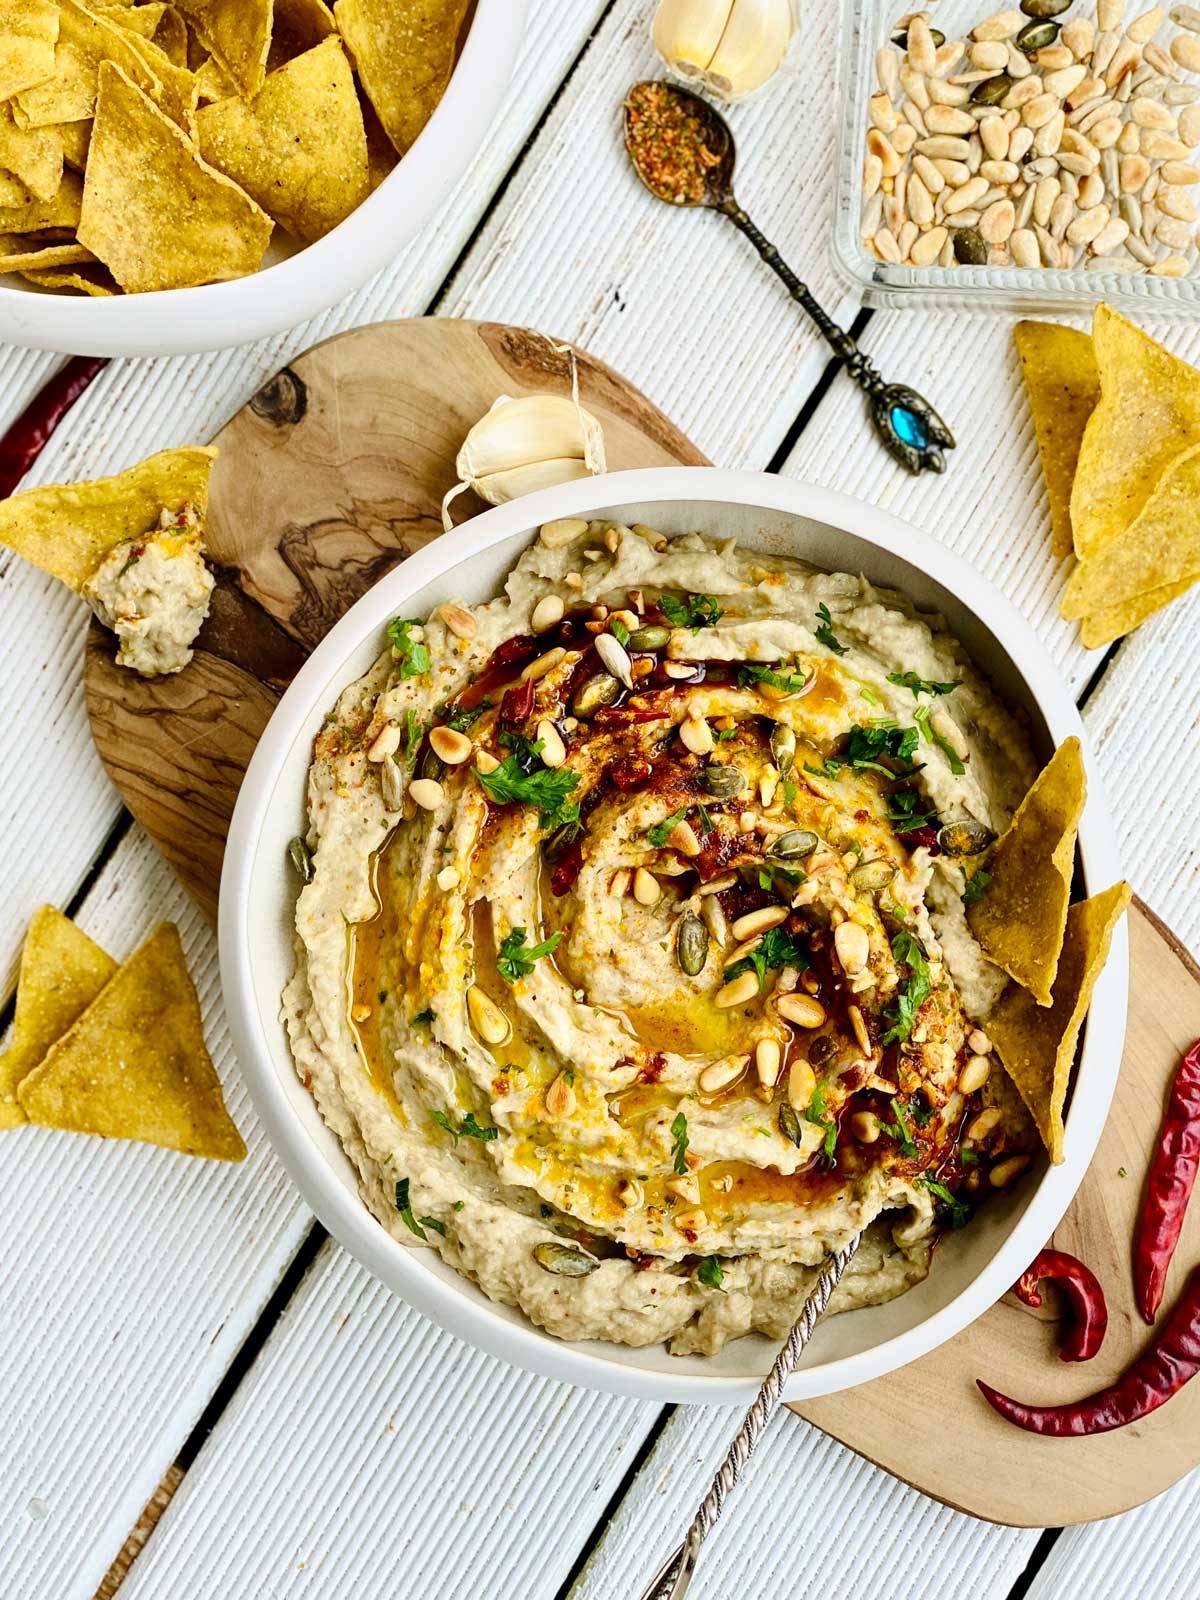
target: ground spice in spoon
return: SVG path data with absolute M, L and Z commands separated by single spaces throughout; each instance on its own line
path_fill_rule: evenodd
M 625 102 L 627 148 L 644 182 L 658 198 L 675 205 L 701 204 L 708 194 L 708 175 L 721 159 L 705 143 L 711 124 L 696 110 L 691 97 L 675 93 L 667 83 L 643 82 L 633 86 Z

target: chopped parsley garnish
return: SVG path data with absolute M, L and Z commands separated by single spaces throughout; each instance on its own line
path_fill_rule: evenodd
M 412 1020 L 414 1024 L 430 1024 L 435 1020 L 436 1014 L 432 1008 L 427 1008 L 414 1016 Z
M 715 825 L 709 812 L 703 805 L 698 805 L 698 811 L 701 831 L 702 835 L 706 837 L 714 831 Z
M 962 1228 L 972 1215 L 971 1207 L 955 1195 L 941 1181 L 923 1175 L 919 1183 L 930 1192 L 940 1202 L 934 1213 L 938 1218 L 947 1222 L 954 1229 Z
M 812 775 L 833 780 L 840 778 L 841 768 L 841 763 L 833 757 L 827 757 L 820 768 L 805 762 L 804 771 Z
M 916 789 L 899 790 L 890 797 L 889 809 L 886 815 L 897 835 L 903 835 L 929 825 L 936 825 L 939 821 L 936 808 L 920 809 L 925 803 Z
M 438 1220 L 430 1216 L 425 1216 L 419 1219 L 420 1225 L 433 1230 L 443 1237 L 446 1235 L 446 1227 Z
M 900 728 L 886 719 L 867 725 L 856 724 L 849 730 L 842 760 L 858 769 L 878 767 L 886 758 L 909 766 L 918 744 L 918 731 L 914 728 Z M 899 775 L 890 768 L 881 768 L 893 777 Z
M 880 1119 L 881 1131 L 886 1132 L 899 1143 L 904 1157 L 911 1159 L 917 1155 L 917 1147 L 913 1140 L 906 1120 L 904 1111 L 897 1099 L 893 1096 L 890 1101 L 895 1121 L 889 1124 Z
M 610 630 L 612 634 L 623 647 L 628 644 L 630 637 L 630 631 L 620 619 L 615 618 L 610 621 Z
M 539 1205 L 539 1211 L 540 1217 L 544 1220 L 553 1217 L 553 1208 L 544 1202 Z
M 736 738 L 739 730 L 735 727 L 719 729 L 714 729 L 714 739 L 718 742 L 722 742 Z
M 868 685 L 860 685 L 859 690 L 860 699 L 861 698 L 870 704 L 878 706 L 882 703 L 879 695 L 873 688 Z
M 387 626 L 387 636 L 398 658 L 399 671 L 402 679 L 417 677 L 430 669 L 430 655 L 426 645 L 411 638 L 411 630 L 421 625 L 419 620 L 395 618 Z
M 688 627 L 695 633 L 708 626 L 715 626 L 724 614 L 715 597 L 704 594 L 691 594 L 681 597 L 665 594 L 660 599 L 659 604 L 663 614 L 672 625 L 678 627 Z
M 425 730 L 424 724 L 413 709 L 409 708 L 405 714 L 405 751 L 406 761 L 410 771 L 415 771 L 420 748 Z
M 1123 1166 L 1118 1169 L 1118 1177 L 1124 1178 L 1128 1176 L 1127 1169 Z
M 817 609 L 818 624 L 813 631 L 817 640 L 838 656 L 846 655 L 848 647 L 842 645 L 833 632 L 831 615 L 827 605 L 822 602 Z
M 673 1168 L 677 1175 L 685 1175 L 688 1170 L 686 1158 L 689 1143 L 687 1122 L 683 1112 L 678 1112 L 669 1126 L 673 1142 Z
M 805 881 L 806 875 L 801 869 L 787 868 L 774 864 L 770 867 L 758 867 L 757 874 L 759 887 L 765 891 L 773 890 L 777 881 L 782 880 L 789 884 L 794 885 Z
M 427 1242 L 427 1238 L 424 1229 L 414 1216 L 409 1195 L 410 1181 L 406 1178 L 397 1180 L 395 1188 L 395 1206 L 405 1224 L 415 1236 Z
M 914 718 L 926 740 L 939 748 L 946 758 L 952 772 L 957 775 L 962 775 L 965 771 L 965 765 L 950 741 L 932 727 L 930 719 L 932 707 L 929 703 L 916 707 Z
M 473 1112 L 469 1111 L 457 1129 L 446 1113 L 434 1110 L 431 1114 L 431 1118 L 437 1125 L 450 1134 L 456 1143 L 461 1138 L 472 1138 L 485 1142 L 493 1141 L 498 1137 L 499 1129 L 494 1126 L 481 1126 L 476 1120 Z
M 705 1256 L 699 1263 L 695 1273 L 696 1281 L 703 1286 L 717 1290 L 722 1290 L 723 1284 L 723 1270 L 720 1260 L 717 1256 Z
M 814 1089 L 804 1114 L 807 1121 L 821 1128 L 824 1134 L 821 1156 L 824 1161 L 831 1166 L 836 1164 L 836 1148 L 838 1129 L 836 1118 L 827 1106 L 825 1096 L 828 1077 L 822 1077 Z
M 909 977 L 898 993 L 896 1005 L 887 1009 L 885 1016 L 890 1025 L 883 1038 L 883 1044 L 906 1040 L 910 1037 L 919 1009 L 933 990 L 929 966 L 924 951 L 914 934 L 906 928 L 900 928 L 891 941 L 892 954 L 898 963 L 908 968 Z
M 753 663 L 743 663 L 738 669 L 738 681 L 740 685 L 745 686 L 757 683 L 766 683 L 781 690 L 787 694 L 799 694 L 808 686 L 811 674 L 803 670 L 791 673 L 767 666 Z
M 661 822 L 649 828 L 646 835 L 650 843 L 656 847 L 662 847 L 666 845 L 670 834 L 677 825 L 686 819 L 688 807 L 684 807 L 670 815 Z
M 456 1212 L 460 1212 L 464 1209 L 466 1202 L 460 1199 L 454 1202 L 453 1201 L 452 1210 Z
M 768 929 L 758 947 L 728 969 L 724 975 L 725 982 L 729 982 L 742 973 L 753 970 L 757 974 L 760 991 L 764 986 L 768 969 L 788 966 L 800 971 L 807 970 L 810 964 L 807 950 L 781 927 Z
M 909 689 L 916 698 L 924 694 L 934 697 L 947 695 L 960 686 L 961 680 L 942 682 L 924 679 L 911 670 L 906 672 L 888 674 L 888 681 L 895 685 Z
M 789 808 L 793 806 L 796 800 L 798 791 L 795 782 L 789 778 L 785 780 L 783 785 L 785 804 Z
M 538 769 L 542 764 L 540 760 L 541 753 L 544 747 L 541 741 L 534 741 L 514 729 L 504 728 L 499 732 L 499 743 L 515 757 L 522 773 L 527 775 Z
M 910 1102 L 909 1111 L 919 1127 L 924 1128 L 930 1123 L 935 1113 L 935 1108 L 922 1092 L 919 1097 Z
M 568 801 L 567 796 L 578 785 L 579 776 L 566 767 L 554 769 L 543 767 L 531 772 L 523 771 L 520 756 L 510 755 L 492 772 L 484 773 L 475 768 L 475 775 L 491 799 L 500 804 L 518 802 L 534 806 L 544 827 L 556 827 L 579 820 L 578 803 Z
M 443 725 L 455 731 L 466 732 L 484 712 L 491 709 L 492 703 L 486 696 L 475 707 L 457 710 L 443 719 Z
M 538 960 L 554 952 L 563 937 L 560 931 L 539 944 L 531 946 L 526 945 L 526 928 L 514 927 L 505 937 L 500 947 L 497 958 L 497 967 L 502 977 L 511 985 L 531 974 Z
M 969 906 L 974 904 L 981 899 L 990 882 L 990 876 L 983 868 L 979 868 L 966 882 L 961 897 L 964 905 Z

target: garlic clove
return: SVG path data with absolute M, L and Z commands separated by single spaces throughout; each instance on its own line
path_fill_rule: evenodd
M 560 458 L 575 458 L 588 463 L 588 471 L 603 471 L 603 442 L 599 423 L 570 397 L 542 394 L 517 398 L 501 397 L 470 431 L 455 462 L 461 479 L 468 482 L 533 463 Z M 598 455 L 600 465 L 593 465 Z
M 733 0 L 661 0 L 652 25 L 653 43 L 670 69 L 683 79 L 702 79 L 717 50 L 733 9 Z
M 589 468 L 584 460 L 572 457 L 533 462 L 471 480 L 471 487 L 489 504 L 498 505 L 542 489 L 589 476 Z
M 770 78 L 782 63 L 792 37 L 793 19 L 790 0 L 735 0 L 729 21 L 718 48 L 708 66 L 707 81 L 713 92 L 725 98 L 739 98 L 758 88 Z

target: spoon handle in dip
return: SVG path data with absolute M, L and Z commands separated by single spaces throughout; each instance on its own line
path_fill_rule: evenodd
M 783 1398 L 783 1390 L 845 1270 L 862 1240 L 860 1232 L 830 1258 L 807 1298 L 794 1325 L 777 1356 L 694 1517 L 682 1545 L 670 1555 L 643 1595 L 642 1600 L 682 1600 L 694 1574 L 702 1542 L 718 1520 L 726 1501 Z
M 832 319 L 731 194 L 713 208 L 731 220 L 752 243 L 765 263 L 776 273 L 813 322 L 868 399 L 874 427 L 891 456 L 914 475 L 929 469 L 939 473 L 945 470 L 944 450 L 955 448 L 955 439 L 931 404 L 906 385 L 887 384 L 854 339 Z

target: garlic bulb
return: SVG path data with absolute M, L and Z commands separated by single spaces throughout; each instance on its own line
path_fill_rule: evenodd
M 447 510 L 452 499 L 469 487 L 490 504 L 501 504 L 533 491 L 607 470 L 601 424 L 571 396 L 536 394 L 515 398 L 502 395 L 470 431 L 455 462 L 460 481 L 443 501 L 443 521 L 448 529 L 451 525 Z
M 794 24 L 792 0 L 661 0 L 653 24 L 653 42 L 672 72 L 726 100 L 738 99 L 762 85 L 779 67 L 789 46 Z

